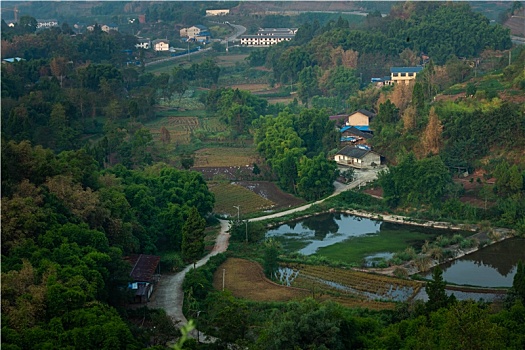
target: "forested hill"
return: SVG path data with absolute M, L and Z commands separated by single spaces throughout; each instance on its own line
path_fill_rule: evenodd
M 135 252 L 154 254 L 162 247 L 177 251 L 183 251 L 184 223 L 192 217 L 199 220 L 213 209 L 214 198 L 199 173 L 179 170 L 159 164 L 145 170 L 129 170 L 120 165 L 108 171 L 102 171 L 96 161 L 83 150 L 62 152 L 56 156 L 52 151 L 39 146 L 33 147 L 27 142 L 2 141 L 2 349 L 62 348 L 105 349 L 137 349 L 151 341 L 152 333 L 145 334 L 125 323 L 115 308 L 123 306 L 129 296 L 125 288 L 130 280 L 131 267 L 122 257 Z M 162 261 L 165 269 L 171 265 Z
M 380 76 L 386 65 L 399 65 L 412 62 L 404 62 L 400 55 L 404 50 L 408 49 L 417 54 L 421 52 L 431 57 L 436 64 L 442 64 L 453 57 L 475 57 L 488 48 L 496 50 L 509 49 L 512 45 L 508 30 L 498 24 L 491 24 L 489 20 L 481 14 L 475 12 L 465 3 L 406 2 L 393 6 L 389 15 L 383 18 L 379 12 L 368 14 L 364 28 L 353 29 L 344 21 L 332 22 L 322 27 L 317 22 L 307 23 L 300 28 L 294 41 L 282 46 L 274 47 L 267 51 L 266 62 L 273 67 L 276 81 L 297 79 L 301 70 L 308 66 L 325 66 L 331 59 L 333 50 L 339 47 L 345 51 L 352 50 L 360 54 L 355 66 L 361 71 L 365 72 L 364 77 L 365 81 L 373 75 Z M 296 53 L 291 57 L 286 53 L 295 47 Z

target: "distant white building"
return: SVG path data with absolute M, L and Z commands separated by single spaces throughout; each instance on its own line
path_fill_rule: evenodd
M 101 30 L 108 33 L 113 30 L 114 31 L 118 31 L 118 25 L 114 24 L 115 23 L 111 23 L 109 24 L 104 24 L 101 26 Z
M 56 27 L 58 26 L 58 21 L 53 19 L 49 20 L 37 20 L 37 29 L 43 29 L 47 28 Z
M 258 47 L 256 46 L 265 47 L 272 45 L 285 41 L 289 41 L 293 39 L 297 31 L 297 28 L 263 28 L 258 31 L 256 35 L 244 35 L 240 36 L 241 45 L 247 46 Z
M 228 9 L 220 9 L 216 10 L 206 10 L 206 16 L 221 16 L 226 15 L 230 13 L 230 10 Z
M 152 46 L 155 52 L 156 51 L 169 51 L 169 41 L 165 39 L 157 39 L 152 41 Z
M 417 74 L 423 70 L 423 66 L 418 66 L 414 67 L 391 67 L 390 72 L 391 70 L 391 81 L 394 83 L 400 83 L 402 82 L 408 85 L 411 81 L 416 79 Z
M 151 44 L 152 44 L 150 39 L 148 38 L 139 38 L 137 39 L 137 43 L 135 46 L 136 48 L 140 48 L 145 49 L 147 50 L 151 48 Z

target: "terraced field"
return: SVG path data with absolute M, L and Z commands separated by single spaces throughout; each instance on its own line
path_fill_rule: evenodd
M 240 215 L 242 215 L 254 213 L 274 207 L 275 203 L 241 186 L 229 183 L 221 182 L 208 182 L 208 186 L 210 190 L 215 196 L 215 200 L 214 212 L 220 214 L 225 214 L 231 216 L 237 216 L 237 210 L 234 206 L 240 206 Z
M 355 298 L 363 300 L 376 300 L 405 301 L 414 297 L 422 286 L 420 282 L 395 278 L 382 275 L 378 275 L 347 269 L 334 268 L 325 266 L 297 265 L 289 268 L 298 272 L 296 277 L 290 285 L 295 287 L 321 291 L 326 294 L 335 296 L 341 298 Z
M 295 265 L 299 272 L 291 286 L 280 285 L 273 282 L 265 277 L 261 266 L 255 262 L 237 258 L 231 258 L 218 268 L 214 276 L 214 288 L 221 290 L 224 270 L 224 288 L 230 291 L 234 296 L 256 301 L 285 301 L 313 297 L 318 301 L 331 300 L 348 307 L 359 307 L 377 310 L 393 309 L 396 305 L 392 300 L 400 299 L 399 295 L 413 297 L 422 286 L 419 282 L 405 280 L 375 275 L 357 271 L 331 268 L 322 266 Z M 330 279 L 338 279 L 330 285 L 326 283 Z
M 171 143 L 186 144 L 190 142 L 190 136 L 192 132 L 200 127 L 199 118 L 195 117 L 177 117 L 166 117 L 155 121 L 146 125 L 152 135 L 154 140 L 159 141 L 160 139 L 160 131 L 163 126 L 169 131 L 171 139 Z

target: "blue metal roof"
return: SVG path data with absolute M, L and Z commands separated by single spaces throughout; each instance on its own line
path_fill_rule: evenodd
M 390 68 L 391 73 L 418 73 L 422 71 L 424 67 L 420 66 L 416 66 L 418 67 L 391 67 L 391 70 Z
M 370 131 L 370 127 L 368 126 L 353 126 L 357 129 L 361 131 Z
M 351 128 L 351 126 L 345 126 L 341 128 L 340 131 L 341 132 L 343 132 Z

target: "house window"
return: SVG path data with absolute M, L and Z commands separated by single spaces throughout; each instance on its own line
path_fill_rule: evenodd
M 414 75 L 414 73 L 408 73 L 409 78 L 410 77 L 413 77 Z
M 406 75 L 406 73 L 400 73 L 401 78 L 402 77 L 405 77 Z

